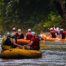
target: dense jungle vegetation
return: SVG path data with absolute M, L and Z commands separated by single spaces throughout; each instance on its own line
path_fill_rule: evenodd
M 12 27 L 16 26 L 14 27 L 20 28 L 24 31 L 25 31 L 29 28 L 31 28 L 36 31 L 39 32 L 42 30 L 46 30 L 44 31 L 48 30 L 46 29 L 54 25 L 64 28 L 66 28 L 65 23 L 66 22 L 65 19 L 64 12 L 65 14 L 64 10 L 65 12 L 64 8 L 66 8 L 66 1 L 64 0 L 0 0 L 0 32 L 10 31 L 12 28 Z

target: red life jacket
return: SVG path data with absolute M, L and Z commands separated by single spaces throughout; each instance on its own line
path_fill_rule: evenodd
M 22 33 L 23 32 L 18 32 L 18 35 L 21 35 Z
M 40 41 L 38 37 L 32 37 L 31 41 L 36 42 L 36 43 Z
M 56 38 L 56 32 L 57 31 L 54 30 L 50 31 L 50 32 L 52 36 L 52 38 Z
M 55 34 L 56 32 L 57 31 L 53 30 L 49 32 Z
M 26 39 L 31 40 L 32 36 L 31 32 L 27 32 L 26 35 Z
M 38 37 L 32 37 L 31 41 L 33 41 L 32 47 L 35 48 L 39 48 L 39 44 L 40 40 Z
M 64 35 L 66 35 L 66 31 L 63 31 Z

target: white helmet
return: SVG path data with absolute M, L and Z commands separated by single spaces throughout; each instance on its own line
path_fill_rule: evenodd
M 63 29 L 60 29 L 60 31 L 63 31 Z
M 53 28 L 50 28 L 50 30 L 53 30 Z
M 12 30 L 16 30 L 15 26 L 14 28 L 13 26 Z
M 21 29 L 18 29 L 18 32 L 21 32 Z
M 9 31 L 8 33 L 7 31 L 7 35 L 10 35 Z
M 31 32 L 31 33 L 33 37 L 36 33 L 35 32 Z
M 28 29 L 28 31 L 31 31 L 31 29 Z
M 9 37 L 11 36 L 9 32 L 8 31 L 6 36 Z

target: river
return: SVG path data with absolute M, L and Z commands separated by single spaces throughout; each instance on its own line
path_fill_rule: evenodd
M 57 51 L 45 50 L 41 50 L 43 53 L 41 58 L 35 59 L 4 59 L 0 58 L 0 66 L 66 66 L 66 52 L 64 51 Z M 1 46 L 0 49 L 1 51 Z

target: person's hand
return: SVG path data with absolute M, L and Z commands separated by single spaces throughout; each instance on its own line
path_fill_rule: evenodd
M 28 45 L 29 46 L 31 46 L 33 42 L 32 40 Z
M 28 46 L 31 46 L 31 43 L 29 43 Z
M 21 45 L 17 45 L 17 47 L 22 49 L 23 47 Z

